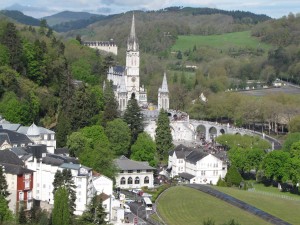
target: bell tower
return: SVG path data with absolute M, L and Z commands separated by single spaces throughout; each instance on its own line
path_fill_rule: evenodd
M 135 98 L 139 101 L 139 90 L 140 86 L 139 67 L 140 62 L 139 51 L 139 46 L 135 31 L 135 18 L 133 13 L 131 28 L 130 34 L 127 41 L 126 62 L 126 69 L 125 74 L 126 78 L 127 90 L 128 93 L 127 96 L 129 100 L 133 92 L 135 94 Z

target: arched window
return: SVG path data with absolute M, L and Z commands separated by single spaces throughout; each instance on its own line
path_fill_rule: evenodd
M 126 184 L 126 180 L 125 177 L 122 177 L 120 181 L 120 182 L 121 185 L 125 185 Z
M 130 176 L 128 179 L 128 182 L 126 183 L 131 184 L 133 183 L 133 180 Z
M 144 179 L 144 184 L 149 184 L 149 177 L 147 175 Z
M 139 184 L 140 183 L 140 179 L 141 178 L 137 177 L 135 179 L 135 184 Z

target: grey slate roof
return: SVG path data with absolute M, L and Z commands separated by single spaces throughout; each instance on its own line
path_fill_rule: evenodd
M 0 134 L 7 134 L 9 137 L 9 141 L 10 139 L 11 144 L 15 144 L 20 146 L 22 144 L 28 145 L 29 144 L 33 144 L 33 142 L 24 134 L 23 134 L 13 131 L 5 129 L 0 129 Z
M 16 154 L 9 150 L 1 150 L 0 153 L 0 163 L 3 163 L 17 165 L 22 165 L 20 166 L 24 165 L 23 161 L 21 159 L 20 160 Z
M 53 154 L 48 153 L 47 156 L 50 157 L 57 159 L 59 159 L 63 161 L 64 163 L 68 163 L 79 164 L 79 160 L 75 158 L 66 156 L 59 155 Z
M 42 158 L 42 163 L 51 165 L 55 166 L 59 166 L 63 164 L 64 162 L 63 160 L 47 156 Z
M 9 164 L 5 163 L 1 163 L 2 166 L 4 166 L 5 172 L 6 173 L 18 175 L 20 175 L 28 173 L 32 173 L 35 171 L 26 168 L 22 166 L 18 165 Z
M 188 173 L 184 173 L 186 172 L 182 173 L 179 173 L 178 175 L 183 178 L 189 180 L 195 177 L 195 176 Z
M 13 152 L 18 156 L 19 156 L 19 157 L 24 155 L 28 155 L 28 153 L 26 152 L 24 147 L 14 147 L 10 150 Z
M 186 158 L 186 161 L 188 161 L 194 164 L 198 161 L 202 159 L 203 158 L 209 154 L 204 152 L 203 152 L 195 150 L 196 151 L 192 151 Z
M 67 148 L 56 148 L 54 151 L 55 154 L 69 154 L 69 149 Z
M 131 160 L 124 156 L 122 156 L 119 158 L 114 160 L 117 167 L 121 170 L 153 170 L 156 169 L 150 166 L 149 166 L 148 162 L 142 162 Z
M 8 144 L 11 144 L 8 134 L 4 133 L 0 133 L 0 147 L 6 140 Z
M 121 66 L 117 65 L 119 66 L 114 66 L 113 69 L 114 73 L 121 74 L 123 74 L 125 70 L 125 67 L 123 66 Z
M 177 158 L 179 159 L 183 159 L 187 157 L 187 155 L 188 155 L 193 151 L 195 150 L 193 149 L 192 149 L 181 144 L 177 146 L 176 145 L 175 149 L 169 152 L 169 155 L 172 156 L 175 151 L 175 153 Z
M 22 124 L 12 124 L 8 122 L 4 122 L 0 123 L 0 124 L 2 127 L 2 129 L 5 129 L 13 131 L 17 131 L 21 125 Z

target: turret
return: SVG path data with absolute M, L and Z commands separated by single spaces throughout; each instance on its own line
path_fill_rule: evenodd
M 127 51 L 139 51 L 139 47 L 138 42 L 135 31 L 135 18 L 133 13 L 132 22 L 130 34 L 128 38 L 127 45 Z

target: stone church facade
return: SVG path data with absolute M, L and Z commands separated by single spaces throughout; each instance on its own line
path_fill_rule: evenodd
M 145 85 L 140 85 L 140 58 L 139 45 L 135 30 L 135 18 L 133 14 L 130 33 L 127 41 L 126 60 L 126 66 L 113 66 L 108 69 L 107 79 L 112 81 L 114 86 L 115 95 L 118 102 L 120 111 L 125 111 L 128 102 L 133 94 L 141 107 L 146 108 L 148 107 L 147 95 L 147 91 L 144 86 Z M 158 95 L 158 109 L 164 108 L 165 110 L 169 109 L 169 94 L 166 76 L 164 73 L 163 83 L 161 88 L 159 88 Z

